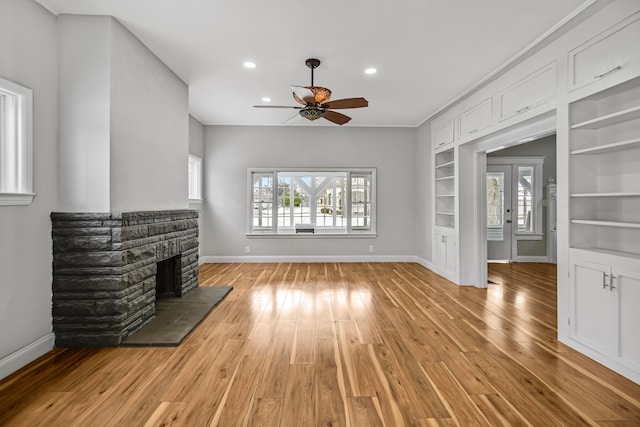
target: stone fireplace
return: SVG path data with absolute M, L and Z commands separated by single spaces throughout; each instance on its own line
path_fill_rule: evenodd
M 162 211 L 111 213 L 52 213 L 53 261 L 53 327 L 57 347 L 78 347 L 119 346 L 124 338 L 134 333 L 155 317 L 155 297 L 175 296 L 181 297 L 198 287 L 198 212 L 191 210 Z

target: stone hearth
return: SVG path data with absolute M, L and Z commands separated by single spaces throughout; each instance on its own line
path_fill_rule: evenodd
M 176 257 L 175 265 L 177 269 L 173 293 L 177 296 L 183 296 L 198 287 L 198 212 L 190 210 L 113 213 L 52 213 L 53 261 L 53 326 L 57 347 L 119 346 L 124 338 L 136 332 L 155 317 L 157 263 Z

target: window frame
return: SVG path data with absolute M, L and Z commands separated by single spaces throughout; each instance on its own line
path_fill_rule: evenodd
M 189 153 L 188 160 L 188 197 L 190 202 L 194 203 L 202 202 L 202 160 L 200 157 L 190 154 Z M 196 165 L 196 171 L 195 175 L 196 183 L 196 194 L 192 194 L 192 173 L 191 169 L 192 165 Z
M 247 208 L 246 221 L 246 237 L 287 238 L 360 237 L 376 237 L 376 168 L 247 168 L 247 194 L 246 204 Z M 302 173 L 333 174 L 345 173 L 345 200 L 346 226 L 343 231 L 335 228 L 330 231 L 326 231 L 332 227 L 316 227 L 314 233 L 295 233 L 295 226 L 284 229 L 278 229 L 278 175 L 287 173 L 298 174 Z M 369 177 L 371 182 L 370 197 L 371 211 L 369 216 L 370 226 L 366 229 L 352 226 L 351 178 L 360 175 L 365 175 Z M 260 230 L 255 230 L 253 226 L 254 212 L 253 202 L 254 182 L 254 175 L 270 176 L 273 187 L 271 202 L 271 225 Z
M 31 204 L 35 196 L 33 189 L 33 96 L 32 90 L 10 81 L 0 78 L 0 206 L 22 206 Z

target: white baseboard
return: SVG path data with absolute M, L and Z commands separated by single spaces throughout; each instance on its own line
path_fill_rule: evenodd
M 15 372 L 50 351 L 54 348 L 55 337 L 53 333 L 50 333 L 32 343 L 5 357 L 0 360 L 0 380 Z
M 547 256 L 518 256 L 515 262 L 519 262 L 540 263 L 546 263 L 549 261 L 548 260 Z
M 380 255 L 378 256 L 206 256 L 200 257 L 199 264 L 210 263 L 305 263 L 342 262 L 416 262 L 423 265 L 416 256 L 388 256 Z
M 415 262 L 428 269 L 429 270 L 433 271 L 433 263 L 423 258 L 416 256 L 415 258 Z

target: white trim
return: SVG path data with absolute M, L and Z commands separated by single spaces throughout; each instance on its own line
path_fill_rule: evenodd
M 433 266 L 432 262 L 425 259 L 421 257 L 417 256 L 415 258 L 415 262 L 419 264 L 425 268 L 429 270 L 433 271 Z
M 428 262 L 412 255 L 392 256 L 386 256 L 382 255 L 374 256 L 295 256 L 206 256 L 200 257 L 200 264 L 211 263 L 318 263 L 333 262 L 342 263 L 365 262 L 402 262 L 417 263 L 426 267 L 421 260 L 428 264 Z
M 546 263 L 549 261 L 548 260 L 547 256 L 518 256 L 514 261 L 514 262 L 535 263 Z
M 34 193 L 0 193 L 0 206 L 26 206 L 32 204 L 33 200 L 37 194 Z
M 5 133 L 4 128 L 0 128 L 0 152 L 7 158 L 0 158 L 0 195 L 4 197 L 0 198 L 0 205 L 30 205 L 33 199 L 33 91 L 16 83 L 0 78 L 0 104 L 4 98 L 13 105 L 8 111 L 0 105 L 0 121 L 9 120 L 13 125 L 7 128 L 12 130 L 11 135 Z M 6 114 L 14 113 L 9 119 Z M 15 197 L 19 194 L 26 197 Z
M 566 345 L 599 363 L 638 384 L 640 384 L 640 373 L 636 372 L 629 368 L 616 362 L 609 357 L 602 354 L 570 338 L 558 336 L 558 341 Z
M 49 333 L 43 337 L 7 356 L 1 359 L 0 360 L 0 380 L 15 372 L 52 350 L 54 346 L 55 337 L 53 333 Z

